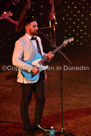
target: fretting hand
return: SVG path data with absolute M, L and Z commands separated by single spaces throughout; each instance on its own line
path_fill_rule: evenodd
M 49 61 L 52 59 L 53 59 L 54 55 L 54 53 L 53 55 L 51 51 L 47 54 Z

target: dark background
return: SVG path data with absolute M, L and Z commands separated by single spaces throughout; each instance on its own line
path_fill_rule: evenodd
M 90 27 L 91 21 L 91 4 L 90 0 L 71 0 L 73 1 L 67 0 L 63 0 L 65 1 L 59 0 L 55 0 L 55 7 L 56 17 L 58 25 L 56 27 L 56 32 L 57 46 L 61 44 L 63 40 L 72 37 L 74 37 L 75 41 L 70 44 L 67 45 L 67 47 L 62 49 L 62 50 L 70 59 L 78 57 L 78 58 L 82 55 L 86 55 L 84 54 L 87 50 L 88 52 L 91 48 L 91 25 Z M 15 25 L 10 22 L 7 20 L 0 20 L 0 62 L 7 62 L 7 61 L 11 62 L 12 54 L 14 48 L 14 44 L 16 40 L 24 34 L 24 29 L 19 33 L 15 31 Z M 48 0 L 32 0 L 31 3 L 31 9 L 28 10 L 26 14 L 26 16 L 34 16 L 38 21 L 39 27 L 45 27 L 49 26 L 49 12 L 51 8 L 51 5 L 50 5 Z M 9 0 L 2 0 L 4 1 L 0 1 L 0 14 L 2 14 L 2 12 L 10 10 L 13 14 L 12 19 L 17 20 L 18 20 L 25 5 L 26 1 L 27 0 L 23 0 L 19 2 L 16 6 L 13 6 L 10 2 L 10 4 L 7 8 L 7 2 L 9 2 Z M 52 48 L 50 44 L 46 38 L 42 35 L 39 35 L 42 39 L 44 51 L 47 52 L 50 50 L 52 50 Z M 51 29 L 43 29 L 40 31 L 46 35 L 49 34 L 50 36 L 50 32 L 53 32 L 51 27 Z M 56 56 L 55 59 L 58 59 Z

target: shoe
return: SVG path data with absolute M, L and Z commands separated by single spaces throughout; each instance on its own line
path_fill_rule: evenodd
M 30 135 L 34 135 L 35 133 L 34 129 L 31 127 L 25 127 L 24 125 L 23 130 L 24 132 Z
M 36 133 L 36 131 L 41 132 L 39 131 L 46 132 L 50 132 L 51 129 L 50 128 L 46 128 L 39 124 L 37 125 L 33 125 L 33 128 Z

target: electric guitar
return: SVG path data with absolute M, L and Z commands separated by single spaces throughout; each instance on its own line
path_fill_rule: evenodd
M 39 53 L 36 55 L 35 56 L 32 60 L 26 61 L 26 63 L 32 65 L 30 66 L 35 66 L 39 68 L 40 70 L 40 71 L 39 73 L 35 75 L 32 73 L 30 73 L 22 69 L 21 72 L 26 79 L 30 81 L 36 81 L 39 77 L 39 75 L 41 71 L 47 70 L 48 69 L 48 65 L 45 66 L 43 65 L 46 60 L 48 60 L 48 56 L 45 56 L 43 59 L 40 53 Z M 64 42 L 58 47 L 52 51 L 52 55 L 53 54 L 57 53 L 60 49 L 70 42 L 74 41 L 74 39 L 72 36 L 71 38 L 64 40 Z
M 2 19 L 8 19 L 8 17 L 13 16 L 13 13 L 9 11 L 7 13 L 6 11 L 2 13 L 0 17 L 0 21 Z

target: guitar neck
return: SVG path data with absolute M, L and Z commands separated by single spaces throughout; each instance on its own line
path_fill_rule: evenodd
M 62 44 L 51 52 L 53 53 L 51 54 L 56 54 L 63 46 L 64 48 L 64 44 Z
M 51 52 L 53 53 L 51 54 L 56 54 L 63 46 L 64 48 L 64 44 L 62 44 Z M 41 65 L 42 64 L 47 60 L 48 60 L 48 56 L 46 56 L 41 60 L 40 61 Z

